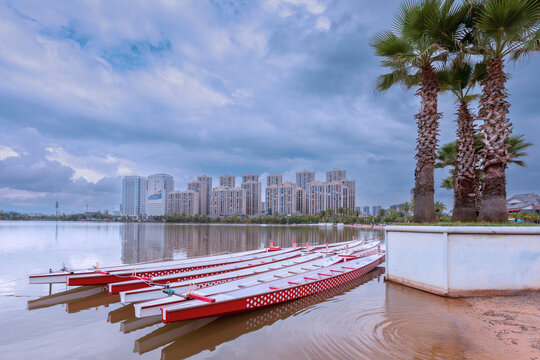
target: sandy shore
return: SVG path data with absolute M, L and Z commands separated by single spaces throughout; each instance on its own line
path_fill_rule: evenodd
M 464 299 L 467 303 L 471 305 L 470 311 L 473 316 L 479 318 L 482 322 L 482 327 L 487 330 L 495 336 L 497 340 L 503 343 L 505 348 L 515 355 L 514 360 L 523 359 L 540 360 L 540 291 L 513 296 L 473 297 Z

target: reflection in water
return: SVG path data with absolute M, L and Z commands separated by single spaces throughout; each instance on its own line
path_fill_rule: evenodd
M 135 311 L 133 305 L 134 304 L 127 304 L 111 311 L 108 314 L 107 321 L 111 323 L 116 323 L 127 319 L 135 316 Z
M 109 294 L 105 287 L 103 291 L 97 294 L 89 296 L 85 298 L 69 302 L 66 305 L 66 309 L 68 313 L 74 313 L 92 308 L 96 308 L 102 306 L 106 306 L 120 301 L 120 297 L 119 294 Z
M 141 318 L 132 317 L 127 319 L 121 323 L 120 330 L 124 333 L 128 333 L 150 326 L 161 323 L 161 315 L 154 316 L 150 316 Z
M 315 226 L 257 226 L 221 225 L 162 224 L 141 223 L 125 223 L 120 229 L 122 240 L 122 263 L 134 263 L 164 259 L 174 259 L 202 256 L 221 253 L 246 251 L 268 246 L 272 240 L 276 246 L 291 247 L 294 240 L 299 246 L 308 243 L 312 244 L 331 243 L 352 240 L 353 237 L 359 239 L 382 238 L 382 231 L 362 231 L 351 228 L 342 228 L 338 229 Z
M 78 287 L 65 291 L 46 296 L 33 300 L 29 300 L 27 303 L 27 310 L 33 310 L 71 302 L 74 302 L 78 300 L 87 298 L 89 296 L 97 294 L 104 294 L 104 286 L 88 286 L 84 287 Z
M 75 313 L 84 310 L 101 306 L 106 306 L 120 301 L 120 298 L 118 294 L 109 294 L 106 287 L 102 286 L 83 286 L 46 296 L 33 300 L 29 300 L 27 303 L 27 310 L 34 310 L 41 309 L 61 304 L 65 304 L 67 313 Z
M 167 324 L 136 340 L 134 347 L 134 352 L 141 354 L 154 350 L 166 345 L 187 334 L 189 334 L 199 329 L 216 320 L 218 317 L 212 317 L 210 318 L 206 318 L 175 323 Z
M 448 299 L 392 283 L 388 283 L 386 287 L 386 312 L 383 320 L 379 319 L 376 324 L 372 324 L 368 316 L 364 317 L 361 322 L 374 329 L 369 339 L 363 339 L 364 345 L 374 353 L 381 352 L 372 345 L 378 343 L 384 344 L 385 351 L 399 351 L 401 358 L 432 359 L 465 359 L 473 350 L 473 344 L 479 336 L 468 331 L 465 319 L 465 312 L 468 306 L 465 302 L 459 299 Z M 425 339 L 419 342 L 418 339 Z

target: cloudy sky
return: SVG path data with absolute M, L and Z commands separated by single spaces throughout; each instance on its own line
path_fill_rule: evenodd
M 119 209 L 122 175 L 147 175 L 164 171 L 174 176 L 178 190 L 203 172 L 215 178 L 226 172 L 238 176 L 248 172 L 261 174 L 282 173 L 286 180 L 294 180 L 296 170 L 312 169 L 322 181 L 326 170 L 334 167 L 347 169 L 349 178 L 357 180 L 357 205 L 389 205 L 406 201 L 413 183 L 415 135 L 414 115 L 419 104 L 413 93 L 397 90 L 375 95 L 373 87 L 376 76 L 382 72 L 368 42 L 372 33 L 389 26 L 399 1 L 264 0 L 122 1 L 0 1 L 0 210 L 53 213 L 55 200 L 65 213 L 101 209 Z M 510 115 L 517 133 L 524 133 L 529 141 L 540 145 L 539 79 L 540 55 L 508 67 L 512 77 L 508 84 L 512 105 Z M 528 168 L 509 169 L 508 194 L 539 191 L 540 157 L 537 144 L 529 150 Z M 453 140 L 455 129 L 453 99 L 443 94 L 440 107 L 443 113 L 441 141 Z M 436 197 L 451 206 L 452 193 L 437 188 Z M 438 184 L 445 172 L 437 171 Z

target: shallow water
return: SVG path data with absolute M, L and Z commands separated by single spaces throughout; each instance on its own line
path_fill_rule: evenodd
M 323 359 L 454 359 L 503 358 L 512 356 L 502 352 L 464 301 L 444 298 L 383 281 L 384 268 L 378 268 L 360 279 L 325 292 L 257 311 L 218 319 L 214 318 L 164 325 L 158 317 L 139 319 L 133 317 L 133 307 L 120 305 L 118 295 L 109 295 L 100 287 L 68 288 L 64 285 L 28 285 L 26 274 L 58 269 L 64 264 L 71 268 L 91 267 L 97 262 L 104 264 L 130 263 L 168 258 L 180 258 L 254 249 L 266 246 L 273 240 L 276 246 L 289 247 L 294 240 L 300 245 L 350 240 L 353 236 L 357 238 L 381 237 L 383 233 L 362 230 L 309 227 L 208 225 L 24 222 L 0 222 L 0 353 L 2 359 L 131 359 L 232 358 L 291 359 L 300 358 Z

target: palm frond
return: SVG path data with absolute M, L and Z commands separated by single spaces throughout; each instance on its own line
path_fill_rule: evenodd
M 472 74 L 472 80 L 476 83 L 480 83 L 486 77 L 487 73 L 487 62 L 483 61 L 479 62 L 474 65 L 474 70 Z
M 434 166 L 436 168 L 443 168 L 448 166 L 455 167 L 458 153 L 458 146 L 457 141 L 453 141 L 442 146 L 437 152 L 437 157 L 436 162 Z
M 535 31 L 532 34 L 522 45 L 522 46 L 517 49 L 512 53 L 511 58 L 514 62 L 522 58 L 530 56 L 533 52 L 540 51 L 540 28 Z
M 395 35 L 392 31 L 382 31 L 377 33 L 371 38 L 370 42 L 370 46 L 374 48 L 376 55 L 389 58 L 399 57 L 405 55 L 412 53 L 412 48 L 410 44 L 404 39 Z
M 453 190 L 454 188 L 454 177 L 455 176 L 451 175 L 450 176 L 442 180 L 441 187 L 442 188 L 449 190 Z
M 466 101 L 464 102 L 469 103 L 473 101 L 479 100 L 481 96 L 481 94 L 470 94 L 463 97 L 463 101 Z
M 518 58 L 522 52 L 519 50 L 529 44 L 530 38 L 526 35 L 535 34 L 539 26 L 540 14 L 540 1 L 536 0 L 484 0 L 475 20 L 476 22 L 476 27 L 479 31 L 480 35 L 484 40 L 484 46 L 488 47 L 494 57 L 501 58 L 509 54 L 516 54 Z

